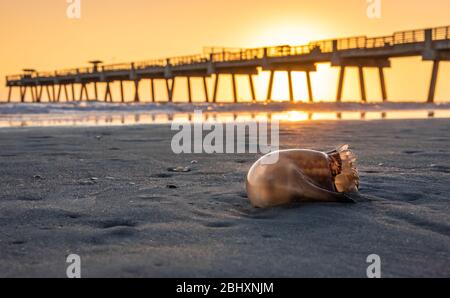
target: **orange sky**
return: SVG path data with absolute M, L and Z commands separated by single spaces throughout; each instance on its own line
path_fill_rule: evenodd
M 358 35 L 387 35 L 396 31 L 450 25 L 450 0 L 383 0 L 382 19 L 369 19 L 366 14 L 367 0 L 361 0 L 82 0 L 82 15 L 80 20 L 69 20 L 66 15 L 67 0 L 0 0 L 0 76 L 17 73 L 25 67 L 47 70 L 83 66 L 91 59 L 100 59 L 108 63 L 124 62 L 178 55 L 201 53 L 203 46 L 250 47 L 281 44 L 302 44 L 308 41 Z M 419 58 L 393 59 L 393 67 L 386 72 L 389 96 L 393 100 L 410 99 L 425 100 L 427 92 L 431 67 L 431 62 L 421 62 Z M 316 98 L 323 100 L 335 98 L 337 79 L 337 71 L 321 64 L 318 72 L 313 74 L 313 85 Z M 450 62 L 442 63 L 437 93 L 437 101 L 450 100 L 450 84 L 443 83 L 450 78 Z M 356 82 L 356 71 L 350 70 L 346 82 L 344 96 L 347 100 L 360 98 Z M 379 100 L 378 79 L 375 71 L 367 70 L 369 100 Z M 288 97 L 284 73 L 277 74 L 274 97 L 279 99 Z M 306 99 L 304 75 L 297 72 L 294 76 L 296 99 Z M 263 97 L 267 82 L 267 74 L 262 74 L 256 81 L 259 97 Z M 240 98 L 248 98 L 249 89 L 244 79 L 239 79 Z M 183 82 L 175 93 L 176 98 L 186 98 Z M 6 98 L 7 91 L 3 83 L 0 89 L 0 98 Z M 157 96 L 163 98 L 165 89 L 161 83 Z M 224 88 L 220 97 L 231 98 L 228 90 Z M 194 95 L 199 100 L 202 96 L 201 90 L 195 90 Z M 222 87 L 230 83 L 224 79 Z M 200 86 L 200 82 L 194 82 L 194 86 Z M 143 86 L 143 92 L 147 92 L 147 86 Z

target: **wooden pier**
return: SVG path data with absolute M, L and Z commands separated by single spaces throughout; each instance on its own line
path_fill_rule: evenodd
M 388 97 L 383 69 L 391 67 L 391 58 L 419 56 L 425 61 L 433 62 L 427 102 L 434 103 L 440 61 L 450 61 L 450 26 L 428 29 L 397 32 L 390 36 L 376 37 L 363 36 L 313 42 L 300 46 L 282 46 L 248 49 L 210 49 L 203 54 L 121 64 L 103 65 L 101 61 L 90 61 L 92 67 L 63 70 L 51 72 L 41 72 L 26 68 L 22 74 L 6 77 L 6 86 L 9 87 L 8 102 L 12 101 L 13 91 L 18 88 L 21 102 L 41 102 L 45 91 L 48 102 L 61 102 L 63 93 L 66 101 L 101 100 L 108 102 L 114 101 L 111 90 L 113 82 L 118 82 L 120 87 L 121 102 L 126 102 L 123 81 L 130 81 L 134 83 L 135 91 L 133 101 L 140 102 L 139 86 L 146 79 L 150 84 L 150 100 L 155 103 L 155 80 L 164 80 L 168 96 L 167 102 L 173 102 L 176 77 L 187 77 L 188 100 L 192 103 L 192 93 L 191 78 L 202 78 L 206 102 L 217 102 L 220 75 L 231 75 L 234 103 L 238 102 L 237 76 L 246 76 L 249 82 L 252 99 L 256 102 L 256 97 L 253 76 L 258 74 L 258 70 L 270 71 L 270 77 L 267 89 L 267 102 L 271 102 L 275 72 L 283 71 L 288 73 L 289 101 L 294 102 L 292 71 L 306 72 L 309 101 L 314 102 L 310 73 L 316 71 L 316 63 L 330 63 L 334 67 L 340 67 L 336 100 L 341 102 L 343 92 L 346 69 L 350 67 L 358 68 L 361 97 L 362 102 L 367 102 L 364 68 L 378 68 L 381 92 L 383 101 L 387 101 Z M 106 84 L 105 93 L 100 99 L 97 87 L 101 83 Z M 206 78 L 213 78 L 214 84 L 211 98 Z M 75 85 L 80 85 L 79 92 L 76 91 Z M 88 86 L 94 93 L 92 98 Z

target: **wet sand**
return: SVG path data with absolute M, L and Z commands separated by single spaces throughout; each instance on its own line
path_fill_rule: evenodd
M 362 181 L 361 192 L 355 205 L 327 204 L 300 204 L 267 210 L 252 209 L 246 197 L 244 181 L 247 170 L 259 156 L 250 154 L 237 155 L 176 155 L 171 153 L 170 144 L 173 133 L 166 125 L 112 127 L 44 128 L 5 128 L 0 130 L 0 277 L 65 277 L 67 255 L 74 253 L 82 256 L 82 277 L 366 277 L 367 255 L 378 254 L 382 258 L 382 277 L 450 277 L 450 124 L 447 118 L 424 120 L 348 121 L 324 121 L 284 124 L 281 128 L 281 148 L 298 147 L 327 150 L 338 144 L 349 143 L 358 155 Z M 188 173 L 172 173 L 167 168 L 187 165 L 193 169 Z

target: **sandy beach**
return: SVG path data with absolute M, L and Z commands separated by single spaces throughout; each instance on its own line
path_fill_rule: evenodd
M 360 195 L 355 197 L 357 204 L 300 204 L 267 210 L 253 209 L 246 198 L 244 179 L 248 169 L 259 156 L 250 154 L 176 155 L 169 149 L 173 133 L 167 125 L 100 127 L 2 128 L 0 134 L 0 277 L 66 277 L 66 255 L 74 253 L 82 256 L 82 277 L 366 277 L 367 255 L 378 254 L 382 259 L 382 277 L 450 277 L 450 148 L 450 124 L 447 118 L 419 120 L 342 121 L 322 121 L 282 124 L 280 135 L 282 148 L 306 148 L 328 150 L 341 143 L 349 143 L 358 155 L 362 182 Z M 168 167 L 189 166 L 192 170 L 186 174 L 169 172 Z

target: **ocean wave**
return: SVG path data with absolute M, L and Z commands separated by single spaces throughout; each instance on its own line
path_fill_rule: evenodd
M 237 104 L 219 103 L 196 103 L 192 104 L 184 103 L 131 103 L 127 104 L 119 103 L 108 103 L 91 101 L 93 102 L 44 103 L 12 103 L 0 104 L 0 115 L 37 114 L 74 114 L 95 112 L 110 113 L 120 112 L 137 113 L 147 112 L 150 113 L 163 113 L 192 112 L 195 110 L 200 110 L 204 112 L 273 112 L 294 110 L 323 112 L 328 111 L 332 112 L 347 111 L 377 111 L 408 110 L 422 110 L 426 109 L 431 110 L 450 109 L 450 103 L 431 104 L 417 103 L 397 103 L 393 102 L 379 103 L 350 103 L 322 102 L 310 104 L 308 103 L 300 103 L 292 104 L 287 102 L 259 103 L 241 103 Z

